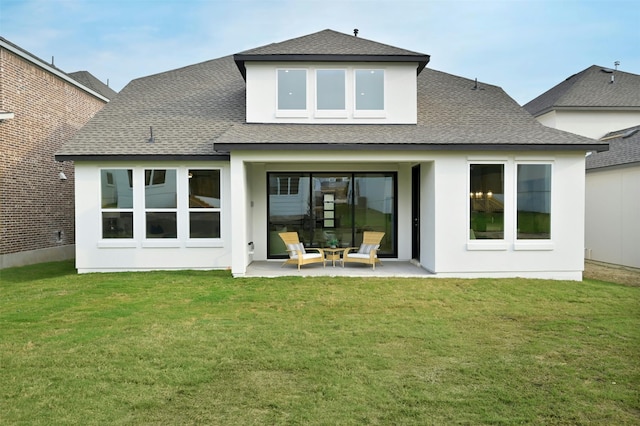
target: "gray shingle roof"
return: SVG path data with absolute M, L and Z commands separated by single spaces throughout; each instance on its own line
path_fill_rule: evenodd
M 221 134 L 233 124 L 244 121 L 245 84 L 238 72 L 231 56 L 218 59 L 135 80 L 130 83 L 71 139 L 57 154 L 61 156 L 205 156 L 218 155 L 213 150 L 213 139 Z M 155 143 L 149 143 L 150 127 L 153 129 Z
M 636 163 L 640 165 L 640 125 L 610 133 L 601 139 L 606 141 L 610 144 L 608 151 L 597 153 L 593 153 L 586 158 L 586 166 L 587 170 L 616 166 L 632 164 Z
M 78 71 L 76 72 L 68 73 L 67 75 L 86 87 L 87 87 L 100 94 L 110 100 L 118 93 L 112 89 L 108 86 L 99 80 L 88 71 Z
M 395 56 L 412 56 L 421 57 L 426 56 L 425 54 L 407 50 L 365 39 L 327 29 L 319 32 L 292 39 L 277 43 L 273 43 L 268 45 L 251 49 L 238 53 L 238 55 L 358 55 Z
M 219 149 L 242 149 L 243 145 L 251 147 L 256 144 L 301 145 L 322 145 L 327 144 L 352 146 L 357 144 L 374 145 L 378 148 L 443 149 L 458 147 L 484 149 L 500 146 L 526 146 L 535 149 L 540 147 L 593 144 L 594 140 L 549 128 L 542 125 L 523 109 L 499 87 L 482 84 L 474 91 L 475 81 L 426 68 L 418 78 L 418 125 L 369 125 L 259 124 L 237 123 L 214 141 Z
M 577 107 L 584 108 L 640 108 L 640 75 L 625 72 L 617 70 L 616 71 L 600 66 L 594 65 L 570 77 L 524 105 L 525 109 L 536 117 L 554 109 Z M 610 83 L 613 75 L 614 82 Z
M 350 62 L 365 61 L 418 62 L 417 74 L 422 71 L 429 61 L 429 55 L 395 47 L 327 29 L 319 32 L 281 42 L 243 51 L 234 55 L 234 58 L 243 78 L 246 74 L 245 61 L 335 61 Z
M 57 159 L 95 158 L 133 156 L 159 158 L 169 156 L 203 157 L 221 155 L 230 149 L 246 149 L 256 144 L 262 149 L 288 148 L 292 146 L 325 149 L 383 148 L 406 149 L 493 149 L 524 147 L 528 149 L 604 149 L 606 143 L 545 127 L 524 110 L 499 87 L 481 84 L 479 89 L 474 89 L 474 81 L 441 72 L 426 69 L 418 77 L 418 125 L 246 124 L 245 119 L 245 82 L 236 67 L 232 56 L 222 58 L 135 80 L 128 85 L 72 138 L 57 154 Z M 152 126 L 155 143 L 148 143 Z M 333 32 L 321 32 L 331 38 Z

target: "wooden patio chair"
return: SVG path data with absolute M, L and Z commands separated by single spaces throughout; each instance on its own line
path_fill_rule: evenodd
M 326 259 L 323 250 L 319 248 L 315 248 L 309 249 L 318 251 L 318 253 L 307 253 L 305 247 L 299 240 L 298 233 L 296 232 L 283 232 L 278 234 L 285 244 L 289 257 L 281 266 L 288 264 L 293 264 L 297 265 L 299 270 L 302 265 L 317 263 L 323 263 L 323 267 L 326 267 Z
M 343 253 L 343 268 L 346 262 L 363 263 L 368 265 L 372 265 L 372 269 L 375 270 L 376 263 L 382 264 L 381 263 L 377 256 L 377 252 L 380 246 L 380 244 L 385 234 L 384 232 L 365 231 L 363 234 L 363 241 L 360 247 L 354 247 L 346 248 Z

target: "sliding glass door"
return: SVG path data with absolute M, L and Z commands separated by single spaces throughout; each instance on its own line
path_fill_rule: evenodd
M 269 173 L 268 224 L 268 257 L 273 258 L 286 256 L 286 250 L 277 233 L 287 231 L 297 231 L 301 241 L 308 247 L 327 247 L 331 246 L 344 247 L 358 246 L 361 242 L 363 231 L 383 231 L 385 235 L 379 253 L 381 257 L 396 257 L 396 173 L 318 173 Z

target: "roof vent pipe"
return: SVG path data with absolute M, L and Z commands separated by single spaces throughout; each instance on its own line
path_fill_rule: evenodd
M 615 61 L 614 64 L 615 70 L 616 72 L 619 65 L 620 65 L 620 61 Z M 611 78 L 610 84 L 614 83 L 615 78 L 615 74 L 612 73 Z
M 353 30 L 354 36 L 357 37 L 359 32 L 359 31 L 357 28 Z

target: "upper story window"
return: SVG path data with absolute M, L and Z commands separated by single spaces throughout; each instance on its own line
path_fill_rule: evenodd
M 246 123 L 357 124 L 417 124 L 417 97 L 418 93 L 415 64 L 375 63 L 356 62 L 352 63 L 322 62 L 313 63 L 300 61 L 289 63 L 251 63 L 247 66 Z
M 316 109 L 320 111 L 334 110 L 343 111 L 346 109 L 346 71 L 343 69 L 320 69 L 316 71 Z
M 369 110 L 380 111 L 384 110 L 384 70 L 376 69 L 367 70 L 359 69 L 355 71 L 355 109 L 358 111 L 364 111 Z
M 303 69 L 279 69 L 277 72 L 277 106 L 278 110 L 307 110 L 307 98 L 306 94 L 307 82 L 307 71 Z

